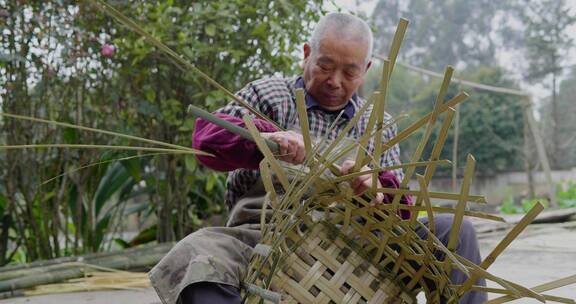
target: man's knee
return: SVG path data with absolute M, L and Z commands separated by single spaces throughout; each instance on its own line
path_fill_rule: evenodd
M 471 221 L 465 218 L 464 218 L 461 225 L 460 232 L 461 237 L 464 238 L 471 240 L 476 240 L 476 234 L 475 229 Z
M 210 282 L 198 282 L 188 286 L 180 293 L 179 302 L 181 304 L 195 304 L 200 303 L 223 304 L 240 304 L 242 300 L 240 292 L 238 288 L 229 285 Z

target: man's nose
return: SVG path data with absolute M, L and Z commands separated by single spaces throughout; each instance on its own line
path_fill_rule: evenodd
M 338 71 L 334 71 L 330 76 L 328 79 L 328 84 L 331 88 L 335 88 L 336 89 L 341 87 L 342 76 L 340 72 Z

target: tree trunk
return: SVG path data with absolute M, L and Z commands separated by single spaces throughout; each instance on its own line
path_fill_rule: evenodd
M 560 158 L 559 151 L 560 144 L 558 140 L 558 125 L 559 121 L 557 105 L 556 75 L 555 71 L 552 75 L 552 98 L 551 102 L 552 110 L 551 126 L 552 130 L 551 129 L 552 135 L 552 166 L 555 170 L 561 167 L 561 165 L 559 162 Z
M 525 119 L 524 128 L 524 158 L 528 184 L 528 198 L 531 199 L 535 198 L 535 193 L 534 178 L 533 173 L 534 165 L 532 149 L 533 143 L 531 139 L 530 133 L 529 126 L 527 121 L 526 112 L 524 112 L 524 121 Z

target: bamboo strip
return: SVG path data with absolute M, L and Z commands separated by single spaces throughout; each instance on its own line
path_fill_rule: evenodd
M 434 112 L 430 112 L 408 127 L 400 132 L 393 138 L 388 142 L 383 144 L 384 151 L 389 149 L 403 140 L 407 138 L 411 135 L 422 126 L 428 122 L 431 118 Z M 442 113 L 464 101 L 469 97 L 467 93 L 461 92 L 450 100 L 442 105 L 439 111 Z
M 111 131 L 104 130 L 88 127 L 72 124 L 38 118 L 19 115 L 7 113 L 0 113 L 0 117 L 1 116 L 22 120 L 26 120 L 36 122 L 50 124 L 62 127 L 77 129 L 84 131 L 93 132 L 102 134 L 111 135 L 115 137 L 124 138 L 137 141 L 163 146 L 175 149 L 193 152 L 199 151 L 194 149 L 187 147 L 163 142 L 120 133 Z
M 48 179 L 41 182 L 40 185 L 44 185 L 49 183 L 59 178 L 72 173 L 88 168 L 101 165 L 118 161 L 130 160 L 130 159 L 147 157 L 152 156 L 165 155 L 169 153 L 159 152 L 161 153 L 151 153 L 139 155 L 135 155 L 126 157 L 116 158 L 110 159 L 103 161 L 92 163 L 75 168 L 69 170 L 64 173 L 60 174 Z
M 467 161 L 465 166 L 463 182 L 460 193 L 460 198 L 457 204 L 454 219 L 451 230 L 447 247 L 450 251 L 454 252 L 458 241 L 460 231 L 460 227 L 463 220 L 466 203 L 466 198 L 468 195 L 474 170 L 475 164 L 475 160 L 473 156 L 469 154 L 467 158 Z
M 543 284 L 530 288 L 536 292 L 544 292 L 548 291 L 569 285 L 576 284 L 576 275 L 566 277 Z M 508 294 L 509 295 L 487 301 L 486 304 L 496 304 L 505 303 L 516 299 L 518 298 Z M 563 298 L 550 299 L 548 295 L 542 295 L 548 300 L 564 303 L 576 303 L 575 299 L 566 299 L 570 301 L 567 301 Z
M 306 159 L 310 159 L 312 155 L 312 147 L 310 135 L 308 116 L 305 103 L 305 97 L 303 89 L 300 88 L 295 90 L 296 96 L 296 102 L 299 118 L 300 124 L 300 128 L 302 135 L 304 143 L 306 154 Z
M 394 194 L 410 195 L 418 197 L 422 195 L 420 190 L 399 189 L 393 188 L 380 188 L 376 190 L 378 192 Z M 433 191 L 429 192 L 430 198 L 450 200 L 457 200 L 461 197 L 459 194 L 444 192 L 436 192 Z M 482 203 L 486 204 L 485 197 L 474 195 L 470 195 L 466 197 L 466 202 Z
M 370 98 L 371 99 L 372 107 L 366 127 L 365 131 L 358 141 L 359 147 L 356 157 L 355 164 L 352 171 L 357 173 L 363 166 L 363 162 L 365 155 L 368 151 L 368 145 L 371 138 L 372 138 L 371 133 L 375 126 L 377 118 L 376 117 L 379 110 L 379 106 L 376 102 L 379 98 L 380 92 L 376 91 Z
M 444 165 L 452 163 L 447 160 L 436 160 L 434 161 L 425 161 L 404 163 L 399 165 L 380 167 L 364 171 L 359 172 L 355 172 L 333 178 L 331 181 L 337 183 L 350 180 L 357 177 L 374 173 L 379 173 L 379 172 L 411 167 L 420 166 L 426 166 L 432 164 L 439 164 Z
M 450 66 L 448 66 L 445 71 L 445 76 L 435 103 L 434 108 L 430 117 L 424 134 L 412 157 L 411 161 L 418 161 L 421 157 L 424 150 L 428 142 L 431 135 L 438 116 L 441 112 L 442 105 L 453 73 L 453 68 Z M 410 180 L 415 171 L 414 167 L 411 167 L 406 170 L 403 180 L 401 182 L 400 187 L 403 188 L 407 187 Z M 399 196 L 395 196 L 392 204 L 397 208 L 399 204 L 401 197 Z
M 446 139 L 447 137 L 448 131 L 451 125 L 455 112 L 453 108 L 450 108 L 447 112 L 446 118 L 444 120 L 440 131 L 437 139 L 435 143 L 429 160 L 433 161 L 438 160 Z M 420 187 L 424 186 L 428 187 L 431 179 L 435 171 L 436 167 L 435 165 L 426 166 L 426 170 L 423 177 L 423 183 Z M 421 205 L 422 201 L 422 196 L 418 196 L 415 205 L 417 206 Z M 411 221 L 412 225 L 416 224 L 415 223 L 416 218 L 413 214 Z
M 25 144 L 21 145 L 0 145 L 0 150 L 19 149 L 28 149 L 51 148 L 60 148 L 83 149 L 94 149 L 117 150 L 149 151 L 156 152 L 160 152 L 176 154 L 191 154 L 209 156 L 214 156 L 212 154 L 198 150 L 192 149 L 185 150 L 183 149 L 174 149 L 158 148 L 148 147 L 126 146 L 102 145 L 80 144 Z
M 541 203 L 536 203 L 531 209 L 521 220 L 518 224 L 513 227 L 513 228 L 481 263 L 479 266 L 484 269 L 488 269 L 495 261 L 497 258 L 511 243 L 536 217 L 544 208 Z M 477 278 L 473 276 L 468 279 L 458 291 L 458 294 L 461 295 L 472 286 Z
M 472 211 L 466 211 L 465 209 L 464 214 L 465 216 L 479 218 L 496 221 L 504 223 L 506 222 L 503 218 L 495 215 L 480 212 Z M 426 211 L 426 207 L 419 206 L 399 205 L 398 209 L 403 210 L 408 210 L 412 212 Z M 450 214 L 455 214 L 457 210 L 447 207 L 433 207 L 432 208 L 434 212 Z M 364 214 L 368 212 L 368 210 L 374 211 L 372 207 L 364 206 L 366 207 L 360 207 L 356 209 L 352 212 L 352 216 L 360 215 Z M 391 211 L 395 209 L 389 204 L 380 204 L 375 207 L 380 211 Z M 357 200 L 361 200 L 361 197 L 353 197 Z M 377 213 L 378 215 L 382 215 L 382 213 Z
M 466 259 L 459 256 L 456 256 L 471 272 L 474 276 L 483 277 L 492 281 L 511 291 L 513 295 L 514 295 L 520 298 L 525 297 L 530 297 L 535 299 L 543 303 L 545 302 L 544 297 L 530 289 L 513 282 L 503 279 L 491 274 L 484 269 L 480 267 L 472 262 Z
M 423 198 L 424 204 L 426 208 L 428 221 L 429 225 L 429 229 L 432 234 L 435 235 L 435 227 L 434 216 L 432 206 L 430 200 L 430 195 L 427 188 L 425 177 L 421 175 L 417 174 L 417 179 L 419 183 L 420 186 L 421 196 Z
M 261 136 L 252 119 L 249 115 L 244 115 L 243 119 L 257 146 L 262 153 L 269 164 L 272 170 L 276 175 L 285 191 L 287 191 L 289 187 L 289 182 L 280 165 L 272 153 L 270 149 L 266 144 L 264 140 Z
M 386 103 L 388 88 L 390 77 L 390 61 L 384 61 L 383 69 L 383 73 L 382 80 L 380 86 L 380 94 L 377 96 L 376 103 L 378 105 L 376 118 L 377 122 L 377 131 L 374 140 L 374 148 L 373 167 L 379 167 L 381 166 L 380 162 L 382 153 L 383 128 L 382 127 L 384 124 L 384 115 L 386 107 Z M 372 176 L 372 191 L 375 191 L 378 186 L 379 174 L 375 173 Z
M 388 59 L 390 63 L 390 67 L 386 77 L 389 79 L 395 65 L 397 57 L 407 29 L 409 21 L 404 18 L 400 18 L 399 22 L 396 29 L 388 55 Z M 384 91 L 381 83 L 380 91 Z M 383 70 L 383 73 L 387 72 Z

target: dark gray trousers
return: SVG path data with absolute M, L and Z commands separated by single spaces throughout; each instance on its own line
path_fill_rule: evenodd
M 203 282 L 190 285 L 182 291 L 180 298 L 182 304 L 196 304 L 200 303 L 223 304 L 241 304 L 241 299 L 240 292 L 238 288 L 232 286 L 207 282 Z M 475 231 L 470 221 L 464 220 L 460 229 L 459 240 L 456 250 L 457 254 L 479 265 L 481 260 L 478 243 Z M 453 221 L 453 215 L 436 215 L 434 219 L 435 225 L 435 235 L 443 244 L 447 245 Z M 487 294 L 483 292 L 467 292 L 459 301 L 460 304 L 479 304 L 487 301 Z M 452 283 L 458 285 L 463 283 L 467 278 L 464 273 L 458 270 L 452 270 L 450 277 Z M 427 238 L 425 229 L 417 229 L 417 234 L 423 239 Z M 485 279 L 479 279 L 476 283 L 476 285 L 486 286 Z M 428 226 L 427 218 L 420 218 L 419 221 Z

